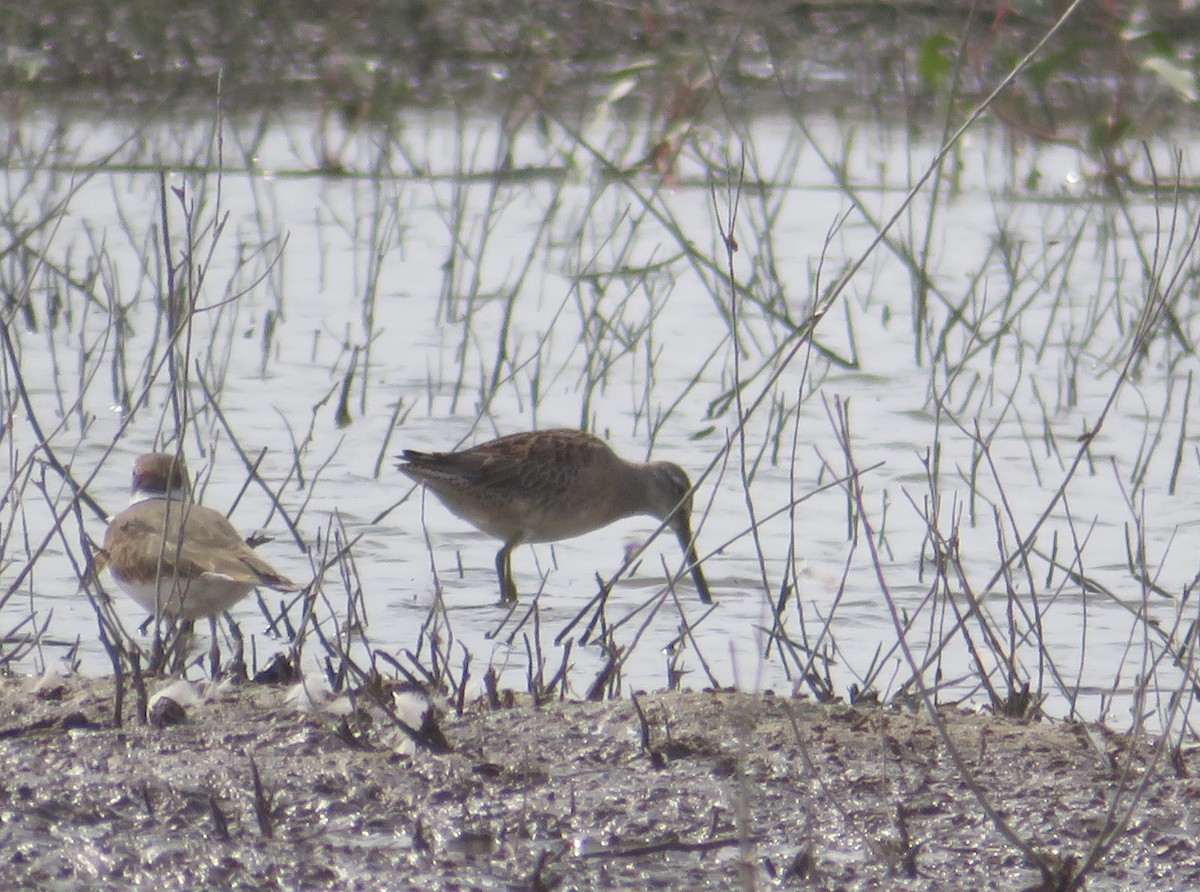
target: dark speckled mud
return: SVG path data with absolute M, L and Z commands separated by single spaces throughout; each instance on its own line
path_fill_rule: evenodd
M 492 711 L 481 704 L 441 720 L 453 752 L 402 754 L 402 736 L 376 708 L 362 705 L 349 719 L 291 709 L 280 687 L 229 687 L 188 708 L 182 725 L 113 727 L 111 681 L 70 679 L 35 688 L 31 679 L 0 682 L 0 886 L 6 889 L 230 888 L 240 889 L 739 888 L 750 877 L 758 888 L 861 889 L 1019 889 L 1037 885 L 1041 876 L 986 818 L 928 718 L 774 697 L 726 693 L 652 694 L 639 697 L 646 733 L 632 702 L 525 704 Z M 1113 767 L 1130 761 L 1137 783 L 1149 772 L 1147 787 L 1127 830 L 1090 879 L 1088 889 L 1182 889 L 1200 885 L 1200 859 L 1192 830 L 1200 819 L 1200 785 L 1194 753 L 1150 765 L 1151 742 L 1063 724 L 1031 724 L 946 712 L 947 729 L 981 790 L 1023 838 L 1054 859 L 1085 858 L 1123 785 Z

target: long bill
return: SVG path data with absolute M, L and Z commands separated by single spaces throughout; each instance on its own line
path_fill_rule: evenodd
M 707 604 L 712 604 L 713 600 L 708 585 L 701 568 L 690 529 L 686 522 L 677 526 L 675 532 L 685 556 L 701 602 Z

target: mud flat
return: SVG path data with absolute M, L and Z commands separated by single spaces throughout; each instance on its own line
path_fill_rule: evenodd
M 1200 784 L 1197 752 L 1157 746 L 1155 740 L 1063 723 L 1024 723 L 946 710 L 943 736 L 928 716 L 731 692 L 655 693 L 617 702 L 479 703 L 439 716 L 448 752 L 413 746 L 393 716 L 361 697 L 352 710 L 296 707 L 296 690 L 263 685 L 220 686 L 181 710 L 159 708 L 160 726 L 114 720 L 112 679 L 0 679 L 0 886 L 6 889 L 229 888 L 280 889 L 679 889 L 683 888 L 1038 889 L 1049 878 L 1000 832 L 979 801 L 982 796 L 1054 875 L 1069 876 L 1108 835 L 1112 845 L 1087 876 L 1087 889 L 1200 888 Z

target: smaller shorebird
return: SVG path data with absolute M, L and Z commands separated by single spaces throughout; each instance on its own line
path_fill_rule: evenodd
M 228 609 L 258 585 L 288 593 L 303 588 L 275 571 L 247 545 L 223 514 L 190 501 L 188 473 L 182 459 L 168 453 L 148 453 L 134 461 L 131 505 L 110 520 L 96 570 L 107 567 L 117 584 L 139 604 L 152 613 L 189 621 L 204 616 L 213 617 Z
M 518 596 L 511 572 L 511 552 L 518 544 L 556 541 L 588 533 L 625 517 L 646 514 L 667 522 L 681 544 L 702 602 L 713 602 L 698 561 L 690 527 L 692 503 L 691 482 L 681 467 L 669 462 L 634 463 L 623 460 L 602 440 L 576 429 L 552 429 L 511 435 L 455 452 L 431 454 L 405 449 L 397 468 L 429 489 L 456 515 L 504 543 L 495 557 L 503 602 L 515 602 Z

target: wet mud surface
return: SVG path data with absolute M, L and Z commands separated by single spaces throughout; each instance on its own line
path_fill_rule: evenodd
M 298 709 L 285 688 L 259 685 L 225 686 L 180 709 L 157 709 L 164 726 L 113 722 L 111 680 L 0 681 L 0 887 L 7 889 L 228 888 L 281 889 L 652 889 L 656 888 L 1007 889 L 1038 887 L 1044 876 L 995 828 L 928 717 L 736 693 L 661 693 L 610 703 L 477 704 L 438 719 L 450 751 L 410 750 L 409 737 L 377 705 L 359 702 L 349 714 Z M 1050 868 L 1083 865 L 1113 812 L 1120 817 L 1141 788 L 1132 816 L 1087 881 L 1090 889 L 1200 887 L 1200 858 L 1194 836 L 1200 813 L 1197 753 L 1156 753 L 1152 741 L 1067 724 L 1029 724 L 946 711 L 946 728 L 980 793 Z

